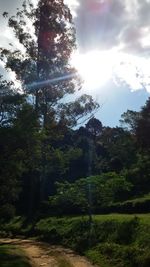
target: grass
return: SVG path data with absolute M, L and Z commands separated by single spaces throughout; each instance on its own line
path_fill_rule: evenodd
M 114 220 L 120 222 L 130 221 L 131 219 L 138 218 L 142 224 L 149 224 L 150 226 L 150 213 L 142 214 L 127 214 L 111 213 L 113 214 L 109 214 L 93 215 L 92 217 L 94 221 L 99 222 L 110 221 Z M 68 216 L 64 217 L 60 218 L 60 220 L 63 218 L 67 221 L 76 221 L 80 219 L 81 220 L 88 220 L 89 218 L 89 217 L 85 215 L 83 216 L 76 216 L 72 217 Z M 58 218 L 54 217 L 49 217 L 49 219 L 59 220 Z
M 119 222 L 129 221 L 130 220 L 136 217 L 137 218 L 139 219 L 142 224 L 149 224 L 150 226 L 150 213 L 146 214 L 115 214 L 99 215 L 95 215 L 94 214 L 93 219 L 97 221 L 102 221 L 115 220 Z
M 28 259 L 23 253 L 21 250 L 12 245 L 5 245 L 1 244 L 0 247 L 0 267 L 31 267 L 31 265 L 28 260 Z
M 56 244 L 71 248 L 82 254 L 86 255 L 92 262 L 102 267 L 150 267 L 150 214 L 108 214 L 106 215 L 93 215 L 93 222 L 90 229 L 88 216 L 64 217 L 59 218 L 53 217 L 44 218 L 30 226 L 24 223 L 21 218 L 16 219 L 4 226 L 3 230 L 10 231 L 13 235 L 25 233 L 29 234 L 32 227 L 33 234 L 43 240 L 52 244 Z M 53 256 L 58 258 L 58 267 L 71 267 L 69 262 L 60 255 L 55 255 Z M 16 265 L 10 267 L 21 267 Z

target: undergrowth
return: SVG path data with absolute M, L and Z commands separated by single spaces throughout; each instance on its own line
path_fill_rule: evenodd
M 88 217 L 67 217 L 63 218 L 49 217 L 33 223 L 27 224 L 25 219 L 18 217 L 8 224 L 1 227 L 2 231 L 12 236 L 18 234 L 28 236 L 35 236 L 39 239 L 47 242 L 51 244 L 63 245 L 63 246 L 71 248 L 79 253 L 87 256 L 92 262 L 101 266 L 102 267 L 150 267 L 150 253 L 149 249 L 150 245 L 150 218 L 149 214 L 137 215 L 136 216 L 130 215 L 113 214 L 111 215 L 98 215 L 93 217 L 92 223 L 89 222 Z M 66 267 L 66 262 L 62 259 L 60 259 L 60 267 Z

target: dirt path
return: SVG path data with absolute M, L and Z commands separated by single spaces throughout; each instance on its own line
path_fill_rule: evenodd
M 72 250 L 61 247 L 55 246 L 51 246 L 45 243 L 36 241 L 29 240 L 15 239 L 0 239 L 0 244 L 13 244 L 18 247 L 22 249 L 26 254 L 30 261 L 33 267 L 42 267 L 40 266 L 47 267 L 93 267 L 93 266 L 86 258 L 76 255 Z

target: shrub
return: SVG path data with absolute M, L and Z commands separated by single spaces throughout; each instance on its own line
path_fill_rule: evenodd
M 113 243 L 102 243 L 104 244 L 100 244 L 94 248 L 91 249 L 86 252 L 86 255 L 91 259 L 93 263 L 105 267 L 105 266 L 110 267 L 110 266 L 114 267 L 149 267 L 150 265 L 150 254 L 148 250 L 143 250 L 135 246 L 128 246 L 120 245 Z

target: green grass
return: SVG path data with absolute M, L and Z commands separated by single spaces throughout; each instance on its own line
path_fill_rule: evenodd
M 28 259 L 23 253 L 21 250 L 12 245 L 2 245 L 1 243 L 0 248 L 0 267 L 31 267 L 31 265 L 28 260 Z
M 92 216 L 93 220 L 99 222 L 110 221 L 114 220 L 119 222 L 130 221 L 130 220 L 135 218 L 135 217 L 139 219 L 142 224 L 149 224 L 150 226 L 150 213 L 142 214 L 127 214 L 111 213 L 113 214 L 108 214 L 94 215 Z M 62 220 L 62 218 L 63 218 L 67 221 L 76 221 L 80 219 L 81 220 L 88 220 L 89 217 L 86 215 L 82 216 L 76 216 L 72 217 L 70 216 L 63 217 L 59 219 L 60 218 L 53 217 L 49 217 L 50 221 L 51 219 L 58 220 Z
M 136 217 L 137 217 L 143 225 L 143 223 L 145 224 L 149 224 L 150 226 L 150 213 L 146 214 L 116 214 L 100 215 L 94 215 L 93 218 L 94 220 L 99 221 L 104 221 L 115 220 L 121 222 L 128 221 Z

